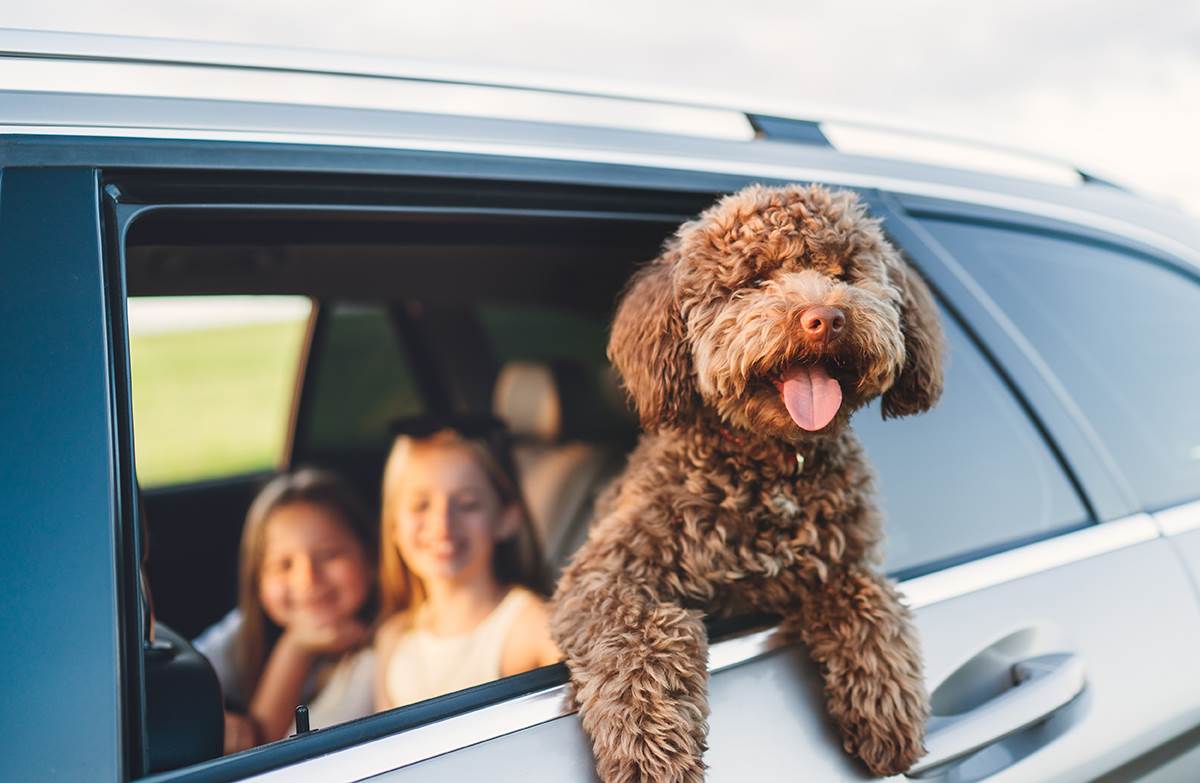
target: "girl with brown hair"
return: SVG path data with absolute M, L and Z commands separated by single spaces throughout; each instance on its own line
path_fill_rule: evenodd
M 195 647 L 212 661 L 229 707 L 245 709 L 247 726 L 256 742 L 269 742 L 288 736 L 295 706 L 308 701 L 311 726 L 323 727 L 372 713 L 373 656 L 368 641 L 377 606 L 374 569 L 374 550 L 369 518 L 354 493 L 337 477 L 325 471 L 307 469 L 280 475 L 265 486 L 250 507 L 243 530 L 240 553 L 238 608 L 196 640 Z

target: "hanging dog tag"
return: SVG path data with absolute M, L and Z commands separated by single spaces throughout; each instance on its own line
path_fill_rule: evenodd
M 797 451 L 796 455 L 797 466 L 797 470 L 798 474 L 803 472 L 805 465 L 805 457 Z

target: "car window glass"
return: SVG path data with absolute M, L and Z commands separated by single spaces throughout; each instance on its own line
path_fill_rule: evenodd
M 311 302 L 304 297 L 201 296 L 193 297 L 137 297 L 128 300 L 130 355 L 138 480 L 144 488 L 247 473 L 275 467 L 281 458 L 300 352 Z
M 1200 381 L 1200 284 L 1166 266 L 1108 248 L 1055 236 L 952 221 L 928 220 L 924 224 L 960 261 L 1025 334 L 1085 414 L 1147 508 L 1156 509 L 1200 497 L 1200 406 L 1196 402 Z
M 914 417 L 882 421 L 877 400 L 854 417 L 853 424 L 877 473 L 880 504 L 885 514 L 885 566 L 892 575 L 907 576 L 994 551 L 1085 523 L 1087 512 L 1059 464 L 1008 388 L 954 320 L 942 312 L 949 350 L 944 395 L 933 411 Z
M 312 408 L 308 411 L 304 453 L 324 455 L 385 448 L 390 442 L 389 422 L 396 418 L 420 413 L 423 408 L 408 356 L 400 342 L 386 307 L 380 304 L 338 303 L 330 307 L 327 331 L 323 335 L 314 364 L 315 376 L 309 391 Z
M 599 316 L 593 317 L 569 310 L 546 307 L 491 304 L 481 307 L 479 313 L 480 320 L 489 335 L 496 358 L 499 363 L 517 359 L 524 360 L 551 361 L 568 358 L 588 364 L 598 371 L 606 369 L 605 349 L 607 338 L 607 319 Z
M 619 442 L 630 437 L 638 424 L 629 412 L 616 375 L 606 356 L 609 316 L 548 306 L 490 304 L 479 308 L 479 318 L 489 338 L 499 368 L 512 361 L 538 362 L 554 368 L 567 435 L 592 440 L 610 440 Z

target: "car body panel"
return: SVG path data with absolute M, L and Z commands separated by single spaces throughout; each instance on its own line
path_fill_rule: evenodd
M 1193 577 L 1193 586 L 1200 597 L 1200 502 L 1193 502 L 1156 513 L 1154 517 L 1169 542 L 1173 545 Z
M 118 515 L 105 279 L 101 251 L 98 178 L 90 169 L 7 169 L 0 174 L 0 315 L 3 319 L 4 369 L 0 376 L 0 429 L 7 443 L 0 454 L 4 499 L 0 537 L 0 585 L 4 606 L 0 645 L 5 659 L 0 726 L 4 751 L 4 777 L 14 780 L 117 780 L 122 773 L 124 695 L 116 674 L 123 670 L 116 579 Z
M 969 592 L 937 596 L 917 579 L 907 587 L 917 601 L 930 600 L 915 613 L 926 659 L 927 681 L 936 688 L 970 659 L 1008 639 L 1009 654 L 1024 657 L 1069 651 L 1083 657 L 1087 683 L 1082 696 L 1045 723 L 1017 734 L 966 760 L 950 780 L 1037 781 L 1089 781 L 1151 756 L 1181 736 L 1190 749 L 1200 738 L 1190 731 L 1200 720 L 1200 680 L 1185 676 L 1200 650 L 1200 610 L 1192 597 L 1189 579 L 1165 540 L 1156 537 L 974 590 L 970 574 L 981 570 L 982 560 L 959 568 L 958 584 Z M 716 781 L 803 779 L 852 782 L 873 778 L 841 749 L 838 735 L 826 716 L 818 676 L 801 647 L 769 647 L 766 653 L 712 674 L 710 686 L 709 780 Z M 258 783 L 277 781 L 356 780 L 420 781 L 472 779 L 594 781 L 588 743 L 574 714 L 548 719 L 543 712 L 534 725 L 496 723 L 492 730 L 502 735 L 479 743 L 468 720 L 454 719 L 414 730 L 409 751 L 389 739 L 346 750 L 253 778 Z M 414 752 L 433 756 L 386 774 L 385 769 Z M 457 741 L 463 746 L 454 752 L 440 752 L 439 743 Z M 1129 527 L 1151 527 L 1143 517 Z M 1154 775 L 1155 765 L 1139 774 Z

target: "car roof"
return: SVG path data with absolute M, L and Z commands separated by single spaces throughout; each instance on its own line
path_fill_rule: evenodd
M 817 181 L 976 204 L 1065 220 L 1135 239 L 1200 265 L 1200 233 L 1189 218 L 1071 165 L 1048 157 L 821 107 L 806 110 L 691 90 L 622 84 L 562 75 L 299 49 L 133 37 L 0 29 L 0 165 L 15 160 L 4 136 L 164 139 L 461 153 L 667 169 L 776 180 Z M 94 165 L 131 165 L 97 150 Z M 156 165 L 174 165 L 168 153 Z

